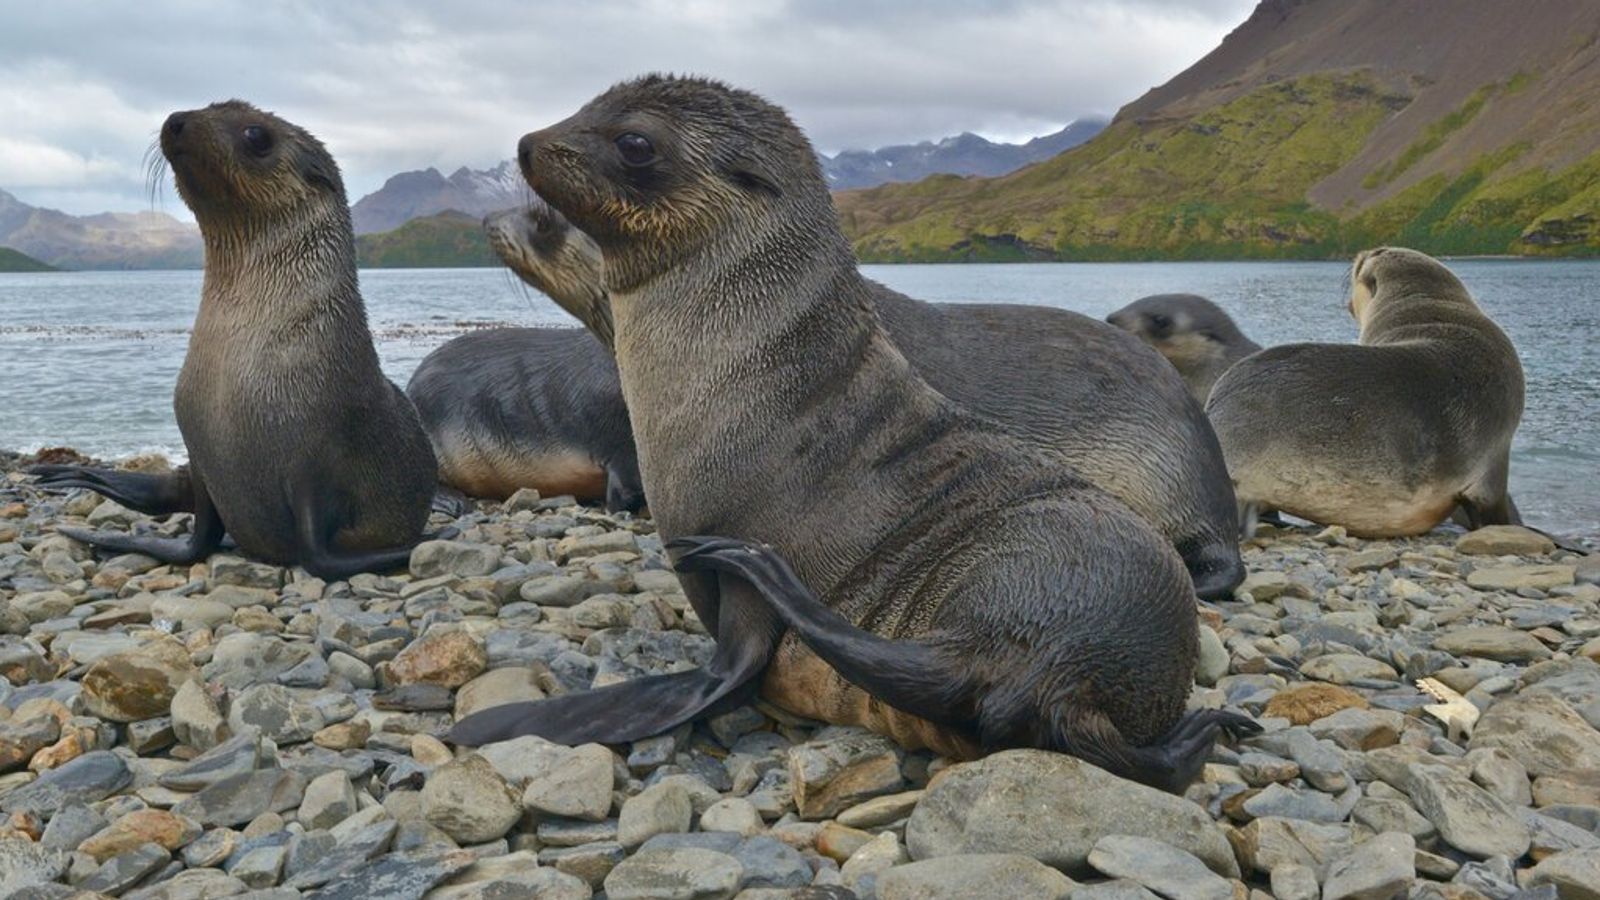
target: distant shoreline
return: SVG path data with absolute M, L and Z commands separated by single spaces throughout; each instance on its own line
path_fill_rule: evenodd
M 1225 257 L 1199 259 L 1154 257 L 1141 259 L 1103 260 L 1033 260 L 1017 259 L 999 260 L 861 261 L 862 266 L 961 266 L 984 265 L 1020 266 L 1029 265 L 1143 265 L 1159 263 L 1227 264 L 1248 263 L 1279 264 L 1312 264 L 1349 262 L 1349 257 L 1338 256 L 1315 259 L 1297 258 Z M 1591 264 L 1600 262 L 1600 258 L 1584 256 L 1539 256 L 1508 254 L 1482 254 L 1478 255 L 1441 255 L 1436 258 L 1447 261 L 1492 261 Z M 125 268 L 79 269 L 55 268 L 33 271 L 0 271 L 0 275 L 48 275 L 130 272 L 203 272 L 203 267 L 185 268 Z M 472 264 L 468 265 L 419 265 L 359 266 L 360 271 L 433 270 L 475 270 L 504 268 L 497 265 Z

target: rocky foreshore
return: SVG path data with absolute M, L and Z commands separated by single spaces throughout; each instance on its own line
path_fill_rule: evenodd
M 1245 548 L 1251 574 L 1234 601 L 1204 608 L 1196 704 L 1237 707 L 1258 717 L 1264 733 L 1217 752 L 1186 798 L 1159 793 L 1060 754 L 1014 750 L 962 765 L 903 750 L 874 734 L 802 720 L 761 703 L 631 746 L 567 748 L 528 737 L 467 752 L 439 740 L 456 718 L 488 707 L 702 664 L 713 648 L 668 568 L 652 523 L 526 492 L 455 519 L 459 536 L 418 546 L 407 573 L 330 582 L 225 554 L 188 568 L 131 555 L 99 560 L 55 524 L 180 531 L 181 519 L 155 523 L 86 492 L 43 494 L 0 453 L 0 898 L 48 898 L 589 898 L 1068 898 L 1084 900 L 1600 899 L 1600 559 L 1561 551 L 1540 535 L 1515 527 L 1393 541 L 1351 540 L 1338 529 L 1269 529 Z

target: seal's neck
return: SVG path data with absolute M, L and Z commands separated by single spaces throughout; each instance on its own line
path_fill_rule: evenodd
M 347 210 L 329 208 L 308 223 L 304 217 L 278 219 L 239 217 L 222 226 L 202 227 L 205 250 L 205 269 L 201 304 L 196 330 L 288 335 L 301 339 L 313 333 L 371 347 L 371 338 L 357 284 L 354 243 Z
M 918 381 L 884 334 L 870 305 L 870 291 L 836 229 L 798 222 L 738 241 L 727 241 L 633 291 L 613 295 L 617 358 L 650 502 L 665 535 L 706 530 L 762 537 L 764 516 L 777 515 L 786 498 L 821 494 L 818 482 L 839 473 L 873 471 L 858 462 L 896 444 L 894 435 L 911 431 L 902 419 L 923 415 L 937 397 Z

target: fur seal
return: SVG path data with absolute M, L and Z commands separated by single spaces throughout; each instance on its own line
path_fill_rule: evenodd
M 758 684 L 768 699 L 798 714 L 874 728 L 906 744 L 960 756 L 1010 746 L 1053 747 L 1149 784 L 1180 791 L 1201 767 L 1220 728 L 1250 728 L 1245 718 L 1216 710 L 1185 712 L 1198 638 L 1192 585 L 1175 550 L 1138 515 L 1073 473 L 1060 456 L 1024 442 L 928 387 L 890 340 L 872 312 L 872 287 L 858 272 L 809 142 L 781 109 L 752 94 L 701 79 L 649 76 L 613 87 L 562 123 L 522 138 L 519 159 L 532 187 L 601 246 L 615 327 L 617 359 L 653 511 L 698 617 L 717 638 L 717 652 L 708 667 L 479 712 L 457 724 L 451 736 L 469 745 L 531 732 L 564 742 L 634 740 L 747 700 Z
M 869 301 L 890 338 L 921 378 L 953 401 L 994 420 L 1017 436 L 1063 454 L 1085 479 L 1116 496 L 1165 535 L 1180 552 L 1202 599 L 1226 599 L 1245 575 L 1237 544 L 1237 508 L 1219 446 L 1202 410 L 1170 367 L 1138 340 L 1105 323 L 1062 309 L 1009 304 L 926 303 L 868 281 Z M 494 214 L 486 222 L 494 249 L 515 273 L 569 311 L 609 346 L 613 325 L 599 245 L 540 199 L 526 210 Z M 541 398 L 550 391 L 538 381 L 521 381 L 508 342 L 506 361 L 492 378 L 521 384 L 521 393 Z M 572 362 L 588 403 L 605 399 L 598 385 L 587 380 L 599 363 Z M 514 416 L 517 426 L 531 434 L 554 427 L 534 417 Z M 615 444 L 600 441 L 594 459 L 620 456 Z M 609 422 L 616 413 L 608 407 L 590 406 L 587 413 Z M 555 368 L 539 366 L 552 377 L 562 377 Z M 441 459 L 451 460 L 452 451 L 440 448 Z M 464 424 L 461 431 L 485 431 Z
M 604 499 L 607 510 L 636 512 L 643 506 L 644 494 L 621 385 L 612 356 L 587 330 L 573 328 L 495 328 L 461 335 L 426 356 L 405 388 L 416 408 L 438 459 L 440 480 L 471 496 L 503 500 L 522 487 L 535 488 L 545 495 L 570 494 L 581 500 Z
M 174 410 L 190 459 L 187 470 L 166 476 L 55 466 L 38 472 L 45 487 L 87 487 L 148 514 L 193 512 L 191 534 L 172 538 L 57 529 L 106 550 L 143 553 L 169 563 L 193 563 L 218 548 L 226 531 L 245 553 L 273 564 L 299 564 L 316 576 L 331 579 L 404 565 L 427 520 L 436 482 L 436 463 L 409 399 L 382 375 L 357 284 L 354 241 L 345 191 L 335 161 L 317 139 L 299 127 L 236 99 L 167 117 L 160 134 L 162 152 L 175 174 L 178 191 L 195 215 L 205 242 L 206 264 L 201 303 L 174 396 Z
M 1107 321 L 1149 343 L 1176 368 L 1196 400 L 1203 406 L 1216 380 L 1230 367 L 1241 359 L 1260 350 L 1260 346 L 1246 337 L 1227 313 L 1207 298 L 1189 292 L 1146 296 L 1109 315 Z
M 1457 277 L 1439 261 L 1414 250 L 1386 247 L 1359 253 L 1352 267 L 1349 309 L 1361 328 L 1358 345 L 1297 343 L 1262 350 L 1232 366 L 1213 387 L 1207 409 L 1223 447 L 1240 503 L 1277 509 L 1319 523 L 1341 525 L 1362 538 L 1421 534 L 1441 522 L 1459 504 L 1470 527 L 1519 522 L 1507 492 L 1510 444 L 1523 410 L 1525 380 L 1515 348 L 1502 331 L 1481 311 Z

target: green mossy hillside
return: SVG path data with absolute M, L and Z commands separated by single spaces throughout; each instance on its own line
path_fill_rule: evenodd
M 0 247 L 0 272 L 12 273 L 17 272 L 46 272 L 57 271 L 56 268 L 8 247 Z
M 1411 101 L 1361 70 L 1311 75 L 1269 84 L 1191 118 L 1117 122 L 1094 140 L 1053 159 L 996 180 L 946 177 L 839 196 L 841 221 L 864 262 L 933 261 L 1094 260 L 1339 257 L 1374 244 L 1402 244 L 1438 254 L 1600 255 L 1600 153 L 1558 171 L 1517 165 L 1529 148 L 1524 142 L 1481 157 L 1456 176 L 1434 175 L 1359 213 L 1340 214 L 1307 201 L 1311 188 L 1356 157 L 1376 128 Z M 1476 91 L 1465 103 L 1426 127 L 1421 136 L 1366 179 L 1386 185 L 1429 155 L 1491 103 L 1514 102 L 1528 80 L 1521 77 Z
M 364 268 L 413 268 L 490 267 L 499 266 L 500 262 L 490 248 L 478 219 L 458 212 L 449 211 L 435 215 L 414 219 L 391 231 L 357 236 L 357 263 Z

